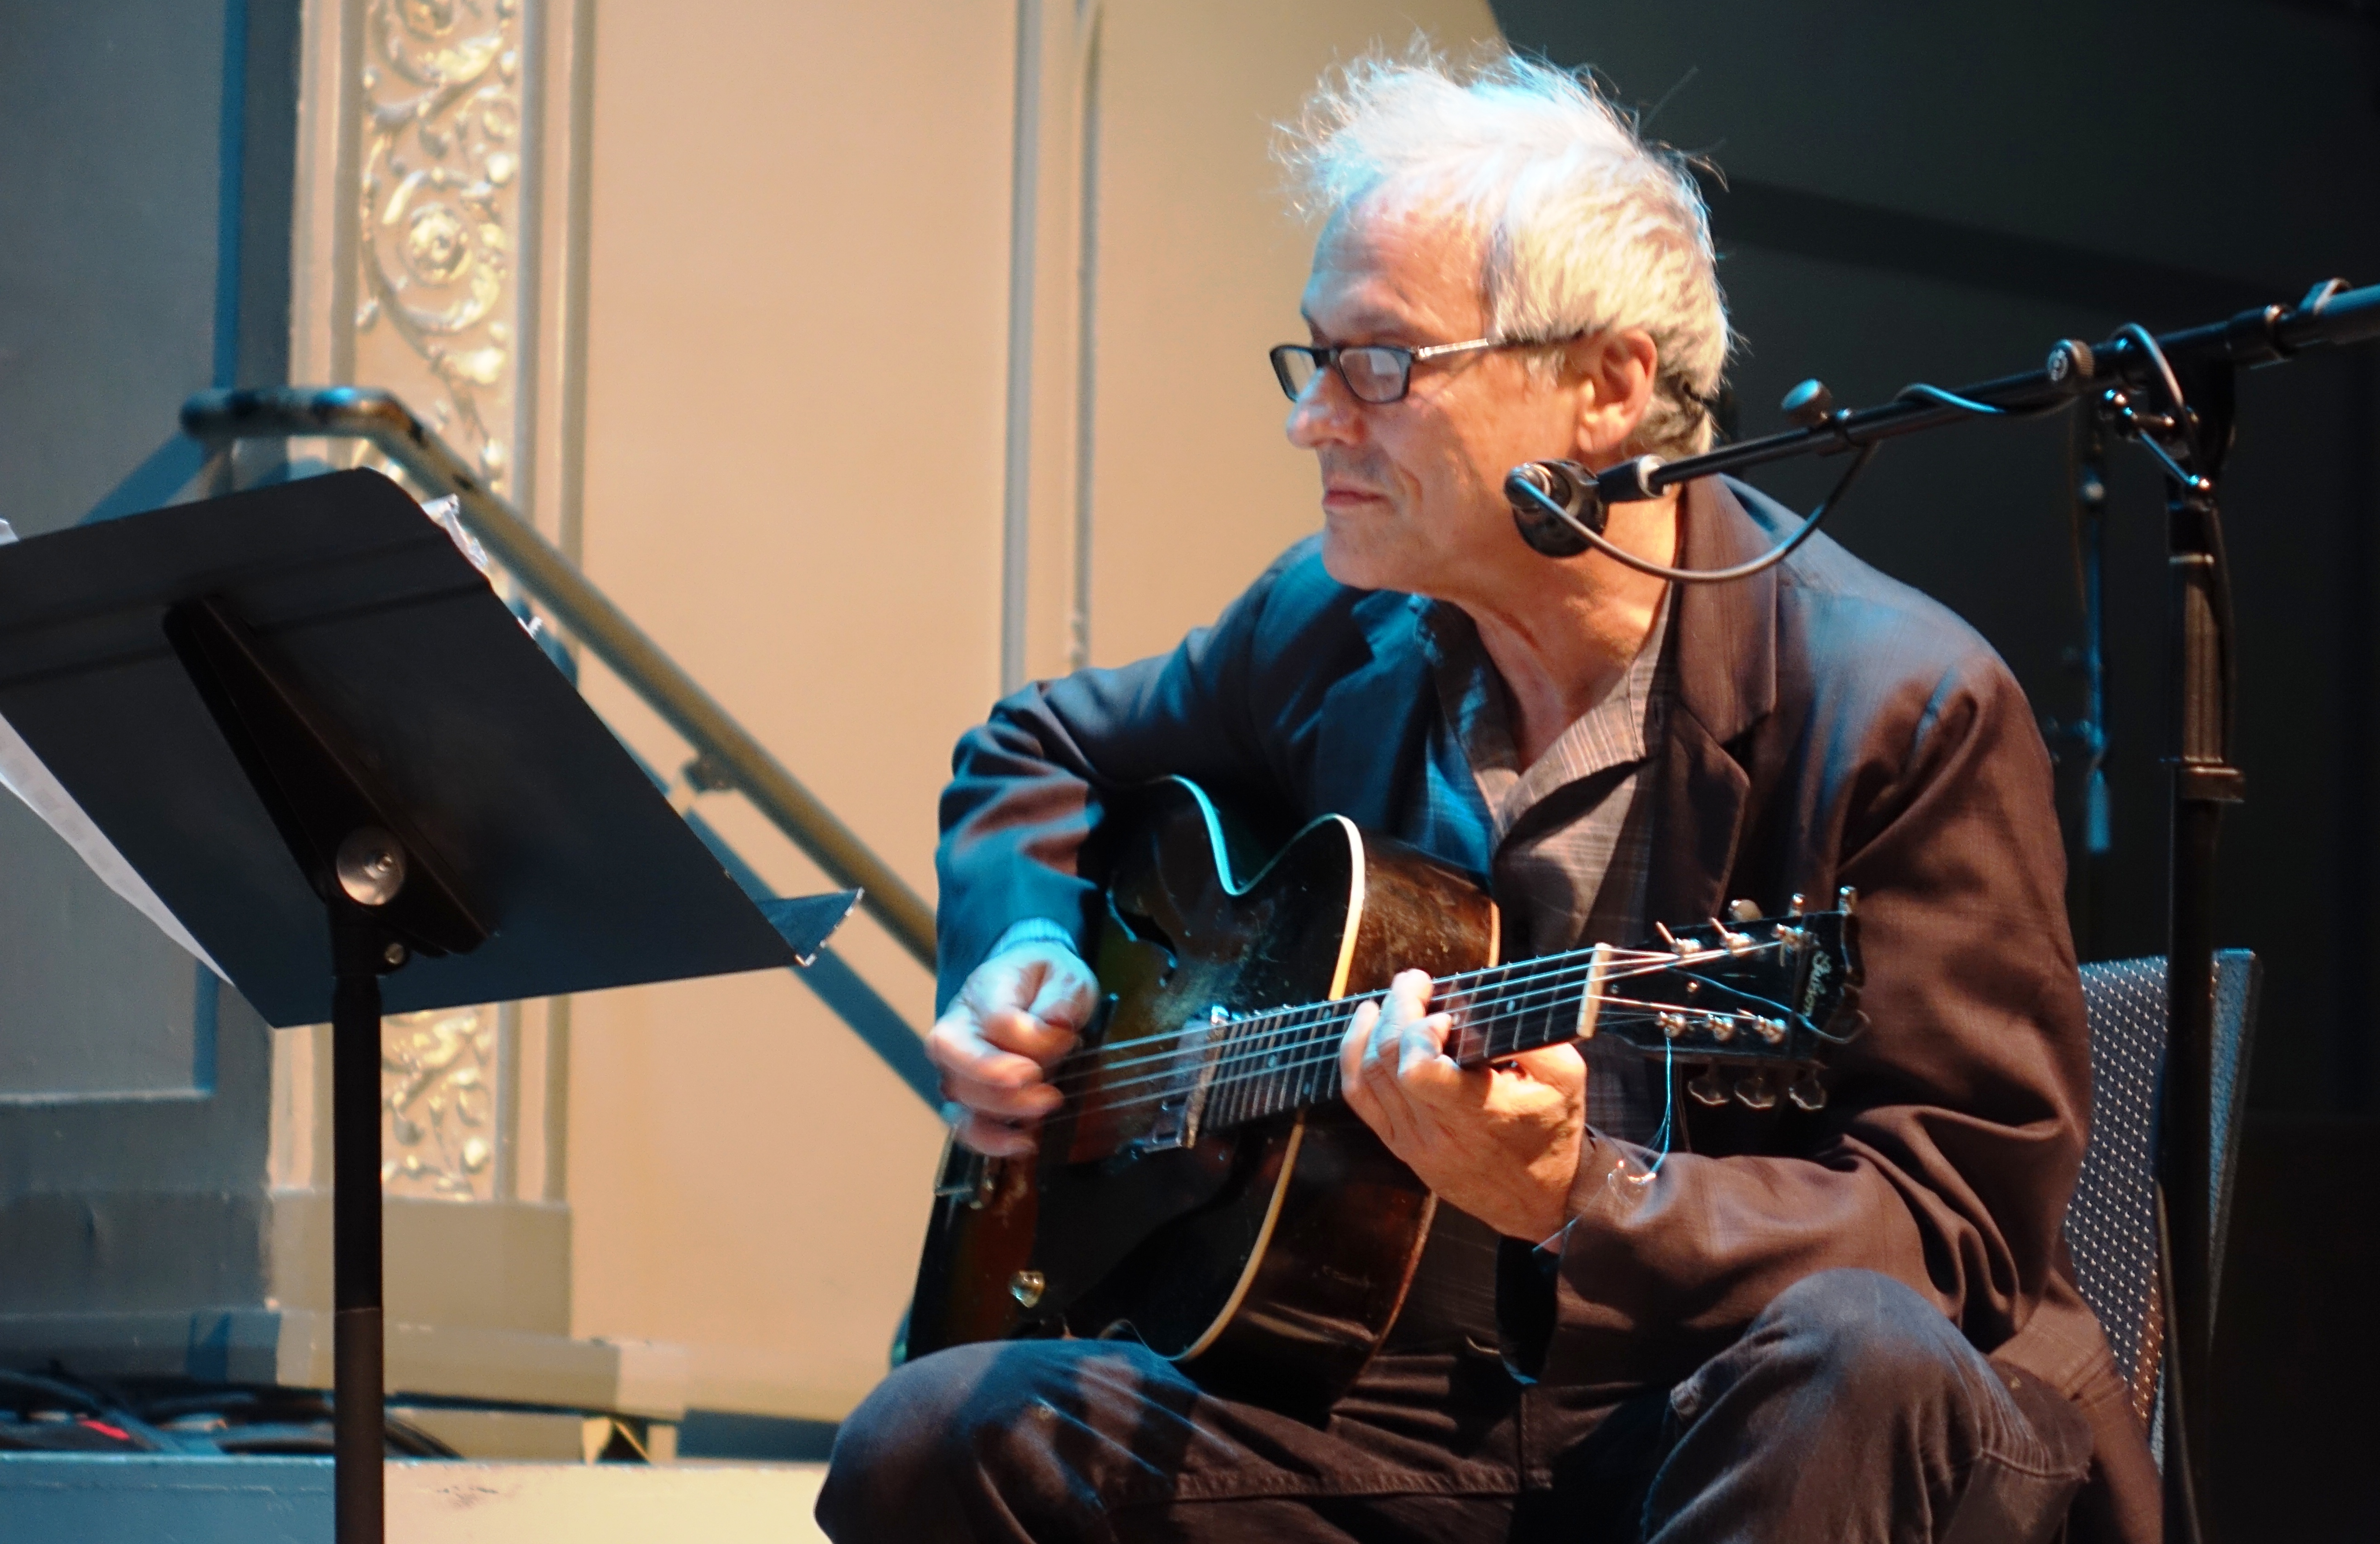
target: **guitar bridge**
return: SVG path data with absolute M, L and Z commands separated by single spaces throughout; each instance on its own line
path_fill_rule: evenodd
M 1184 1026 L 1173 1054 L 1181 1066 L 1172 1076 L 1174 1086 L 1160 1102 L 1148 1131 L 1129 1144 L 1135 1154 L 1187 1148 L 1196 1142 L 1215 1061 L 1212 1031 L 1230 1022 L 1229 1011 L 1219 1005 L 1211 1007 L 1205 1020 L 1193 1019 Z

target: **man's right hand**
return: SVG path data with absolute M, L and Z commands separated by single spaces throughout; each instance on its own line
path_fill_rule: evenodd
M 1031 1153 L 1036 1146 L 1035 1127 L 1062 1101 L 1045 1075 L 1075 1042 L 1095 1008 L 1100 989 L 1090 968 L 1069 946 L 1047 939 L 1034 939 L 1000 950 L 973 972 L 953 1002 L 926 1037 L 927 1053 L 941 1073 L 944 1094 L 958 1109 L 953 1126 L 959 1142 L 983 1154 L 1004 1157 Z

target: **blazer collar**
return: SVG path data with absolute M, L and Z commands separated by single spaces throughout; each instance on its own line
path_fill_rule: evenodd
M 1408 752 L 1420 740 L 1433 699 L 1427 689 L 1427 659 L 1420 635 L 1421 597 L 1383 590 L 1365 595 L 1354 604 L 1350 614 L 1363 635 L 1371 658 L 1328 687 L 1318 728 L 1315 765 L 1315 808 L 1335 810 L 1367 830 L 1388 830 L 1405 795 L 1402 775 L 1417 775 L 1418 758 Z M 1406 769 L 1399 777 L 1382 777 L 1387 768 Z
M 1719 743 L 1735 739 L 1773 708 L 1777 698 L 1776 647 L 1778 570 L 1772 566 L 1743 579 L 1730 582 L 1677 584 L 1676 651 L 1678 703 Z M 1729 479 L 1711 477 L 1687 483 L 1681 500 L 1681 566 L 1698 570 L 1730 566 L 1758 556 L 1778 540 L 1749 512 L 1739 492 L 1765 505 L 1760 495 Z
M 1776 705 L 1778 569 L 1773 566 L 1734 582 L 1677 585 L 1675 654 L 1677 694 L 1662 744 L 1648 763 L 1630 819 L 1650 822 L 1651 862 L 1641 925 L 1717 916 L 1738 859 L 1752 778 L 1730 748 Z M 1756 557 L 1783 534 L 1767 528 L 1791 518 L 1764 496 L 1729 480 L 1709 477 L 1688 484 L 1681 502 L 1681 565 L 1703 569 L 1731 565 Z M 1598 897 L 1596 936 L 1615 937 L 1627 930 L 1622 897 L 1607 908 Z

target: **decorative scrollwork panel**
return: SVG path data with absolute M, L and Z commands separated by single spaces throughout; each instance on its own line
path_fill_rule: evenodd
M 423 405 L 443 437 L 476 462 L 495 491 L 509 492 L 521 322 L 518 285 L 524 155 L 525 21 L 522 0 L 369 0 L 360 80 L 359 299 L 357 316 L 357 378 Z
M 382 1039 L 382 1183 L 386 1193 L 462 1200 L 493 1199 L 496 1149 L 500 1137 L 498 1013 L 491 1006 L 395 1015 L 383 1019 Z

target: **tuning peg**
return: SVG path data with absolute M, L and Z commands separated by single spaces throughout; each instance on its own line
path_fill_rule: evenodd
M 1824 1107 L 1828 1100 L 1828 1092 L 1815 1069 L 1805 1067 L 1796 1071 L 1787 1088 L 1787 1097 L 1795 1107 L 1805 1112 L 1815 1112 Z
M 1747 898 L 1738 898 L 1729 903 L 1728 915 L 1732 920 L 1741 923 L 1748 923 L 1760 919 L 1763 915 L 1761 907 L 1755 902 Z
M 1706 1065 L 1700 1073 L 1687 1083 L 1686 1088 L 1688 1093 L 1695 1101 L 1708 1107 L 1723 1106 L 1728 1100 L 1730 1091 L 1718 1076 L 1716 1066 Z
M 1846 916 L 1856 915 L 1857 892 L 1854 887 L 1844 886 L 1839 888 L 1837 897 L 1837 909 Z
M 1778 1091 L 1774 1078 L 1767 1069 L 1756 1069 L 1739 1076 L 1733 1091 L 1737 1100 L 1748 1108 L 1757 1111 L 1765 1111 L 1774 1107 L 1778 1100 Z

